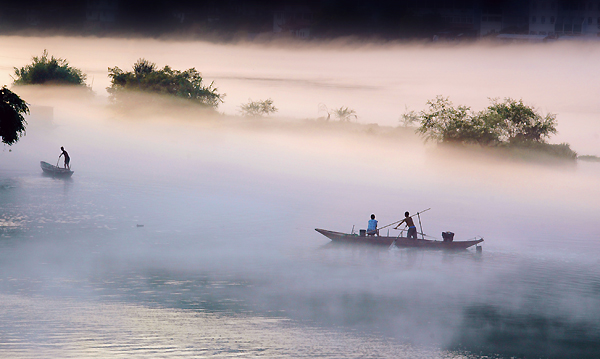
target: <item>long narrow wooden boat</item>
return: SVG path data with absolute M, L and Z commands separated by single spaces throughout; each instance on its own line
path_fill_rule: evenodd
M 350 234 L 326 230 L 317 228 L 315 230 L 335 242 L 353 244 L 366 244 L 382 246 L 390 246 L 393 242 L 397 247 L 406 248 L 418 248 L 429 249 L 452 250 L 456 250 L 465 249 L 479 243 L 483 242 L 483 238 L 479 239 L 463 241 L 453 241 L 449 242 L 424 239 L 411 239 L 399 236 L 360 236 L 356 234 Z
M 54 176 L 67 177 L 71 177 L 74 172 L 68 169 L 58 167 L 46 162 L 42 161 L 40 161 L 40 165 L 43 172 L 49 175 Z

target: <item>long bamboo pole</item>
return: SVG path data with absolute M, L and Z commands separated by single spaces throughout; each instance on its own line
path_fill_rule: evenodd
M 387 225 L 379 228 L 380 229 L 382 229 L 398 223 L 402 221 L 404 219 L 402 219 Z M 419 215 L 421 213 L 423 213 L 431 209 L 432 208 L 429 208 L 422 211 L 416 213 L 411 216 L 409 216 L 409 218 L 412 217 Z
M 417 214 L 420 226 L 422 237 L 423 240 L 424 238 L 423 232 L 420 216 L 420 215 L 417 211 Z

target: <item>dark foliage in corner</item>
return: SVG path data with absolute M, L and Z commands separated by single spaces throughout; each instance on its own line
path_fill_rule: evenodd
M 25 101 L 23 100 L 16 94 L 4 86 L 0 90 L 0 136 L 3 144 L 11 145 L 17 142 L 21 136 L 25 134 L 25 126 L 26 122 L 22 114 L 29 114 L 29 109 Z

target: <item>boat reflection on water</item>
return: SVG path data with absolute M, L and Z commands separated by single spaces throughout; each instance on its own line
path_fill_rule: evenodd
M 374 261 L 383 265 L 388 264 L 392 266 L 394 270 L 428 268 L 432 265 L 437 268 L 439 265 L 449 267 L 455 264 L 460 266 L 463 260 L 468 260 L 481 261 L 483 258 L 482 251 L 476 251 L 464 249 L 452 250 L 425 250 L 419 247 L 406 247 L 396 246 L 394 242 L 390 246 L 374 245 L 360 242 L 356 243 L 352 243 L 341 241 L 331 241 L 319 247 L 319 250 L 327 253 L 326 257 L 330 259 L 347 260 Z

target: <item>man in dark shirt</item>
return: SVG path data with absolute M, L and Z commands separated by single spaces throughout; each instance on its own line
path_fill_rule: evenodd
M 60 157 L 64 155 L 64 168 L 66 168 L 70 170 L 70 158 L 68 154 L 64 149 L 64 147 L 61 147 L 61 149 L 62 153 L 59 156 L 59 160 L 60 158 Z
M 405 219 L 404 219 L 400 222 L 398 224 L 395 228 L 396 229 L 403 223 L 405 223 L 408 228 L 407 237 L 408 238 L 418 239 L 417 238 L 417 233 L 416 228 L 414 224 L 413 220 L 409 215 L 409 211 L 405 212 Z

